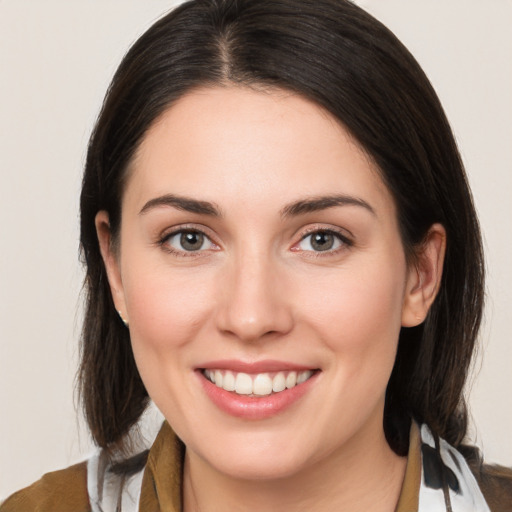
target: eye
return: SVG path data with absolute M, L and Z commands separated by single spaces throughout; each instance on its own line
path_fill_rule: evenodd
M 196 252 L 211 249 L 216 247 L 214 243 L 203 233 L 201 231 L 193 230 L 180 230 L 169 235 L 163 240 L 163 244 L 167 245 L 172 250 L 178 252 Z
M 334 251 L 344 245 L 350 245 L 348 240 L 340 234 L 329 230 L 317 230 L 303 237 L 297 247 L 299 250 L 306 251 L 323 252 L 330 251 Z

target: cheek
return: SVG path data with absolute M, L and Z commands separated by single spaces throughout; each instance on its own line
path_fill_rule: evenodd
M 155 265 L 150 262 L 139 271 L 133 265 L 124 282 L 124 289 L 127 311 L 129 316 L 131 337 L 134 348 L 141 361 L 145 351 L 154 353 L 155 358 L 171 352 L 179 359 L 180 353 L 175 351 L 185 345 L 197 336 L 197 332 L 204 327 L 205 322 L 214 303 L 214 287 L 203 271 L 177 271 L 161 265 Z
M 406 265 L 395 262 L 388 266 L 384 264 L 368 264 L 350 268 L 336 269 L 322 279 L 307 287 L 311 291 L 308 295 L 297 291 L 297 302 L 308 305 L 301 310 L 307 315 L 311 329 L 319 334 L 324 344 L 339 357 L 333 358 L 333 364 L 344 365 L 347 372 L 358 372 L 363 368 L 379 373 L 381 369 L 386 376 L 393 366 L 401 323 L 405 273 L 399 270 Z
M 212 288 L 205 283 L 205 276 L 198 273 L 172 272 L 168 268 L 148 265 L 145 270 L 138 271 L 133 266 L 125 281 L 124 289 L 130 325 L 130 336 L 135 360 L 141 377 L 150 396 L 167 418 L 179 418 L 194 415 L 187 408 L 194 396 L 189 373 L 191 366 L 189 358 L 190 350 L 196 345 L 192 342 L 199 337 L 199 332 L 207 324 L 213 302 Z

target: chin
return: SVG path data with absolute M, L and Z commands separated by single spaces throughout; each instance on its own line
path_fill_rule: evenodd
M 288 478 L 299 472 L 305 464 L 303 457 L 299 457 L 281 452 L 280 454 L 274 453 L 272 455 L 260 454 L 256 456 L 245 454 L 237 457 L 229 456 L 224 459 L 211 461 L 211 465 L 219 472 L 235 479 L 250 481 L 273 481 Z
M 243 480 L 274 480 L 286 478 L 295 474 L 308 464 L 316 452 L 312 447 L 308 447 L 304 441 L 296 438 L 288 432 L 252 432 L 236 432 L 231 436 L 216 435 L 210 442 L 189 443 L 186 449 L 196 455 L 216 471 L 232 478 Z

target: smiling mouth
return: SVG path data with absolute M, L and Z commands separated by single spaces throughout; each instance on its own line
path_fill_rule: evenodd
M 285 371 L 266 373 L 251 374 L 240 372 L 234 372 L 226 370 L 212 369 L 203 369 L 202 372 L 205 378 L 220 388 L 234 393 L 239 395 L 261 397 L 282 392 L 283 391 L 294 388 L 307 381 L 315 374 L 316 370 L 292 371 Z

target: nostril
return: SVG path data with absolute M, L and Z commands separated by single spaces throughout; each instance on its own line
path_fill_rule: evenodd
M 262 252 L 260 245 L 256 249 L 246 240 L 244 251 L 238 252 L 222 277 L 222 283 L 219 283 L 219 293 L 217 297 L 216 319 L 218 328 L 223 334 L 236 337 L 245 341 L 252 341 L 274 338 L 289 332 L 293 326 L 293 322 L 290 306 L 290 294 L 286 293 L 286 283 L 282 282 L 284 278 L 282 272 L 278 274 L 273 261 L 269 257 L 268 252 Z

